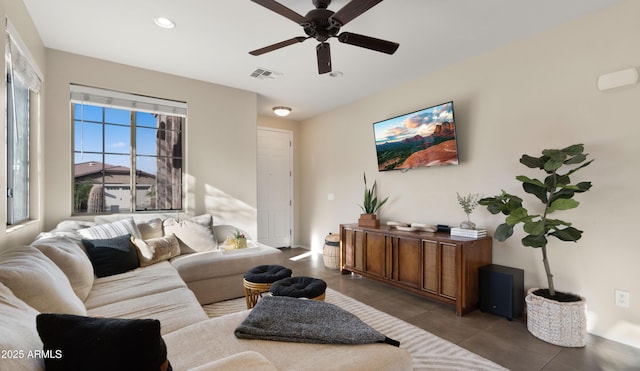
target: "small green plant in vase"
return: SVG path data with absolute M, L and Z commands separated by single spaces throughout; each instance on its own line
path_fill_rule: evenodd
M 240 231 L 236 229 L 237 230 L 233 233 L 235 245 L 236 249 L 245 248 L 247 247 L 247 241 L 245 235 L 240 232 Z
M 364 183 L 365 187 L 364 194 L 364 200 L 362 205 L 359 205 L 363 212 L 360 217 L 358 224 L 359 226 L 370 227 L 379 227 L 379 221 L 376 217 L 377 211 L 388 201 L 388 196 L 379 202 L 376 193 L 376 188 L 377 184 L 375 180 L 370 190 L 368 187 L 367 182 L 366 173 L 364 173 Z
M 459 203 L 466 215 L 467 219 L 460 223 L 460 228 L 465 229 L 476 229 L 476 224 L 470 221 L 470 215 L 478 204 L 481 197 L 479 194 L 467 194 L 466 196 L 462 196 L 457 192 L 457 198 Z

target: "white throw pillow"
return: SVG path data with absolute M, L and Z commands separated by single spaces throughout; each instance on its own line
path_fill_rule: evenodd
M 44 370 L 44 365 L 43 358 L 39 357 L 29 357 L 29 352 L 43 349 L 43 344 L 39 337 L 36 327 L 36 317 L 39 313 L 34 309 L 15 296 L 9 288 L 0 283 L 0 327 L 0 348 L 2 351 L 2 357 L 0 360 L 0 367 L 4 370 Z
M 39 250 L 57 265 L 67 277 L 75 293 L 82 301 L 86 300 L 92 288 L 94 280 L 94 272 L 93 267 L 81 243 L 71 238 L 64 236 L 55 236 L 34 241 L 31 245 Z
M 212 215 L 208 214 L 202 215 L 183 220 L 179 222 L 174 218 L 168 218 L 163 223 L 164 231 L 165 235 L 174 234 L 178 239 L 180 244 L 181 254 L 215 250 L 218 244 L 213 229 L 213 220 Z
M 140 263 L 140 267 L 148 266 L 164 260 L 167 260 L 181 254 L 179 242 L 174 233 L 163 237 L 144 240 L 131 237 L 137 249 Z
M 36 248 L 28 246 L 0 248 L 0 282 L 6 286 L 20 299 L 40 312 L 73 314 L 86 316 L 87 313 L 83 303 L 74 292 L 65 274 L 48 258 Z
M 136 224 L 143 240 L 146 240 L 163 237 L 163 223 L 162 219 L 158 218 L 154 218 L 149 220 L 136 222 Z
M 78 230 L 78 231 L 85 239 L 106 239 L 123 236 L 129 234 L 134 237 L 138 238 L 142 238 L 141 234 L 132 218 L 129 218 L 120 220 L 109 223 L 97 225 L 92 227 Z

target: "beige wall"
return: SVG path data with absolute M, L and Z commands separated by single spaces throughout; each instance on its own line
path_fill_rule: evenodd
M 74 83 L 187 102 L 188 106 L 188 117 L 185 129 L 185 188 L 186 198 L 185 211 L 190 214 L 212 213 L 217 223 L 231 223 L 247 231 L 252 235 L 256 235 L 256 94 L 236 89 L 123 65 L 53 50 L 47 50 L 47 90 L 45 152 L 49 154 L 45 163 L 46 199 L 45 229 L 51 228 L 59 221 L 70 217 L 72 212 L 72 127 L 70 121 L 69 84 Z
M 640 259 L 640 246 L 633 234 L 639 220 L 637 210 L 640 198 L 636 185 L 640 180 L 640 89 L 638 85 L 604 93 L 596 89 L 598 75 L 630 67 L 640 67 L 640 29 L 637 18 L 640 13 L 640 2 L 630 0 L 618 6 L 567 24 L 531 38 L 485 54 L 398 87 L 353 103 L 301 123 L 301 186 L 303 199 L 301 209 L 301 243 L 319 251 L 327 231 L 338 231 L 338 224 L 355 222 L 359 214 L 363 187 L 362 176 L 365 170 L 370 181 L 377 180 L 379 195 L 391 197 L 379 215 L 384 220 L 456 225 L 466 217 L 456 201 L 456 192 L 492 195 L 503 189 L 521 193 L 515 175 L 541 176 L 517 163 L 522 153 L 537 155 L 544 148 L 559 148 L 576 143 L 584 143 L 595 162 L 577 176 L 594 182 L 593 190 L 576 198 L 583 202 L 578 209 L 564 212 L 563 216 L 585 231 L 584 236 L 576 245 L 553 241 L 550 245 L 550 261 L 557 289 L 578 293 L 587 298 L 589 311 L 589 330 L 594 333 L 640 346 L 640 277 L 637 266 Z M 405 172 L 377 172 L 372 122 L 453 99 L 459 139 L 460 166 L 416 169 Z M 494 242 L 494 263 L 524 268 L 526 287 L 546 286 L 539 250 L 520 246 L 518 237 L 504 243 Z M 472 220 L 491 231 L 503 220 L 478 208 L 472 215 Z M 622 308 L 614 306 L 614 288 L 631 292 L 631 308 Z M 335 195 L 334 202 L 327 199 L 328 192 Z

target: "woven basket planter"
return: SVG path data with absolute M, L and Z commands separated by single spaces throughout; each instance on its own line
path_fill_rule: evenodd
M 538 288 L 533 288 L 528 291 L 525 301 L 527 306 L 527 327 L 530 333 L 536 337 L 552 344 L 567 347 L 584 347 L 586 344 L 586 302 L 584 298 L 580 301 L 576 302 L 559 302 L 532 294 Z

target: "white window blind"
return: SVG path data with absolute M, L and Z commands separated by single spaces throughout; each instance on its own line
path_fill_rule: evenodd
M 42 82 L 42 75 L 41 71 L 35 62 L 27 48 L 10 20 L 6 18 L 6 35 L 7 49 L 6 58 L 11 70 L 12 76 L 21 80 L 24 85 L 32 91 L 38 93 L 40 90 Z
M 88 104 L 106 107 L 153 113 L 165 114 L 175 116 L 186 117 L 187 113 L 187 106 L 186 102 L 163 99 L 127 93 L 90 87 L 76 84 L 70 84 L 70 91 L 71 103 Z

